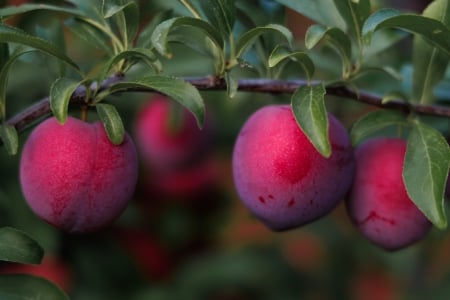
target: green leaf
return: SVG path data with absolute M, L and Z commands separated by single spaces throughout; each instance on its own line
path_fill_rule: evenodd
M 40 264 L 44 253 L 43 249 L 37 242 L 24 232 L 14 228 L 8 227 L 2 227 L 0 230 L 0 260 L 13 262 L 35 264 Z
M 236 77 L 231 74 L 231 71 L 229 71 L 225 73 L 225 79 L 227 86 L 227 94 L 229 98 L 234 98 L 238 90 L 238 81 Z
M 110 56 L 113 54 L 113 48 L 108 37 L 102 31 L 88 23 L 84 19 L 76 18 L 65 20 L 65 24 L 70 31 L 83 40 L 87 42 L 87 44 L 103 51 Z
M 108 19 L 109 18 L 115 17 L 117 21 L 118 28 L 123 38 L 126 43 L 131 44 L 135 37 L 138 31 L 139 25 L 139 10 L 137 4 L 133 1 L 115 0 L 103 1 L 102 10 L 104 18 Z
M 8 154 L 11 155 L 16 155 L 18 151 L 19 140 L 17 131 L 14 126 L 4 124 L 0 124 L 0 137 L 3 142 Z
M 5 118 L 6 110 L 6 94 L 9 77 L 11 68 L 18 57 L 25 53 L 27 53 L 35 50 L 22 51 L 24 50 L 20 48 L 19 48 L 11 54 L 7 61 L 5 61 L 1 69 L 0 70 L 0 120 Z
M 440 132 L 428 125 L 419 122 L 415 123 L 408 139 L 403 171 L 403 177 L 408 195 L 416 205 L 435 226 L 444 230 L 447 226 L 447 222 L 444 205 L 444 192 L 450 165 L 450 150 L 447 142 Z
M 287 59 L 297 62 L 305 73 L 308 79 L 311 80 L 315 71 L 315 67 L 313 62 L 307 54 L 303 52 L 290 52 L 286 47 L 282 46 L 277 46 L 272 52 L 269 57 L 268 62 L 268 66 L 272 68 L 284 61 L 289 60 Z
M 13 274 L 9 275 L 0 275 L 0 299 L 5 300 L 39 300 L 43 299 L 48 300 L 69 300 L 69 297 L 57 286 L 53 283 L 43 278 L 35 276 L 22 274 Z
M 417 35 L 414 37 L 413 50 L 413 100 L 426 104 L 432 103 L 434 99 L 433 90 L 437 83 L 439 83 L 444 77 L 449 61 L 449 56 L 442 52 L 437 48 L 429 44 L 422 36 Z M 425 16 L 436 19 L 448 26 L 450 25 L 450 6 L 447 0 L 435 0 L 426 8 L 423 14 Z
M 150 89 L 164 94 L 178 102 L 189 110 L 193 114 L 197 121 L 199 127 L 203 126 L 205 115 L 205 107 L 204 102 L 199 92 L 195 87 L 181 79 L 173 77 L 170 77 L 155 75 L 143 77 L 139 80 L 130 82 L 119 82 L 112 85 L 107 89 L 99 93 L 96 97 L 95 102 L 100 101 L 107 96 L 114 93 L 126 91 L 130 89 L 137 89 L 141 88 L 146 90 Z
M 236 19 L 236 9 L 234 4 L 235 0 L 202 0 L 202 9 L 208 20 L 214 27 L 218 29 L 224 39 L 228 39 L 232 33 L 234 24 Z
M 327 158 L 331 156 L 331 147 L 328 135 L 328 117 L 324 102 L 324 98 L 326 91 L 322 83 L 321 85 L 301 86 L 292 94 L 291 103 L 292 109 L 297 122 L 302 130 L 320 154 Z
M 369 43 L 374 32 L 381 29 L 388 28 L 397 28 L 411 33 L 420 34 L 429 43 L 443 51 L 446 55 L 450 55 L 450 39 L 447 38 L 450 36 L 450 30 L 446 25 L 439 21 L 434 19 L 418 15 L 410 14 L 400 14 L 399 11 L 391 9 L 381 9 L 370 16 L 366 21 L 363 27 L 362 32 L 364 38 L 367 43 Z
M 361 33 L 362 28 L 365 21 L 369 16 L 371 11 L 370 2 L 369 0 L 361 0 L 357 1 L 351 0 L 333 0 L 334 3 L 347 25 L 347 27 L 354 35 L 357 39 L 359 44 L 362 44 Z
M 276 2 L 280 3 L 288 7 L 313 20 L 320 24 L 331 27 L 337 27 L 345 31 L 346 29 L 346 24 L 339 13 L 334 1 L 326 0 L 276 0 Z
M 6 63 L 9 58 L 9 47 L 7 43 L 0 43 L 0 69 L 3 68 L 4 64 Z
M 150 49 L 140 48 L 134 48 L 132 49 L 123 51 L 112 57 L 108 62 L 104 64 L 103 70 L 99 76 L 99 82 L 103 81 L 103 79 L 107 77 L 109 72 L 114 66 L 116 64 L 122 60 L 134 61 L 135 60 L 141 60 L 154 69 L 158 72 L 161 72 L 162 68 L 161 64 L 158 60 L 154 53 Z
M 162 55 L 169 57 L 171 57 L 171 53 L 168 47 L 169 35 L 172 30 L 177 27 L 182 26 L 191 26 L 203 31 L 210 40 L 215 44 L 217 48 L 224 49 L 224 42 L 222 37 L 219 31 L 207 22 L 202 20 L 189 17 L 177 17 L 165 21 L 159 24 L 155 29 L 151 37 L 153 45 L 158 52 Z
M 156 27 L 161 23 L 166 20 L 170 17 L 171 13 L 170 11 L 163 11 L 157 13 L 153 15 L 151 21 L 142 29 L 137 38 L 136 47 L 143 48 L 150 48 L 152 45 L 151 36 Z
M 103 124 L 108 137 L 112 144 L 119 145 L 124 141 L 125 131 L 123 123 L 117 110 L 113 105 L 104 103 L 97 103 L 96 108 L 97 112 Z
M 305 46 L 309 49 L 311 49 L 317 45 L 321 40 L 326 39 L 336 49 L 340 56 L 342 60 L 344 77 L 349 74 L 352 68 L 352 53 L 351 42 L 347 34 L 338 28 L 326 28 L 320 25 L 313 25 L 308 28 L 305 37 Z
M 409 36 L 407 33 L 402 31 L 396 31 L 384 30 L 375 32 L 372 36 L 370 47 L 365 47 L 364 51 L 364 55 L 365 61 L 372 57 L 383 52 L 402 40 Z
M 70 78 L 62 77 L 56 80 L 50 87 L 50 107 L 53 114 L 60 124 L 64 124 L 67 118 L 69 102 L 72 95 L 78 86 L 80 86 L 81 82 Z
M 289 47 L 292 47 L 294 40 L 292 33 L 289 29 L 283 26 L 276 24 L 269 24 L 264 26 L 253 28 L 246 32 L 242 34 L 239 38 L 236 43 L 236 57 L 242 57 L 244 53 L 261 35 L 269 33 L 277 33 L 284 37 L 288 43 Z
M 62 6 L 51 5 L 47 4 L 41 4 L 25 4 L 18 6 L 11 6 L 1 9 L 0 10 L 0 18 L 4 20 L 14 16 L 34 11 L 41 10 L 45 10 L 63 13 L 75 16 L 85 16 L 82 12 L 76 9 Z
M 353 125 L 350 132 L 350 137 L 354 146 L 360 143 L 360 142 L 381 130 L 393 126 L 407 126 L 407 119 L 405 115 L 399 112 L 386 110 L 381 110 L 368 113 L 357 121 Z
M 9 26 L 4 24 L 0 24 L 0 41 L 5 42 L 16 43 L 34 48 L 57 58 L 75 69 L 76 71 L 81 72 L 79 68 L 75 62 L 71 60 L 68 56 L 55 45 L 45 40 L 31 35 L 17 28 Z

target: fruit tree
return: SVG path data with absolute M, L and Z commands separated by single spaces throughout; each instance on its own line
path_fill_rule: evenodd
M 448 218 L 450 139 L 450 0 L 395 1 L 391 0 L 64 0 L 0 1 L 0 299 L 368 299 L 381 290 L 385 299 L 447 299 L 450 289 Z

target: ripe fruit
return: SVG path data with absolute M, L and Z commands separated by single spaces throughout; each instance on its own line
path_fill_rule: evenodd
M 262 108 L 253 114 L 244 125 L 237 138 L 234 149 L 232 163 L 234 180 L 237 191 L 241 199 L 251 212 L 270 228 L 274 230 L 284 230 L 300 226 L 313 221 L 323 216 L 332 210 L 344 196 L 350 187 L 353 178 L 354 162 L 353 152 L 347 132 L 337 119 L 329 114 L 329 136 L 332 147 L 332 156 L 328 159 L 324 158 L 313 146 L 297 124 L 291 109 L 288 105 L 273 105 Z
M 217 184 L 218 180 L 218 171 L 215 162 L 210 158 L 205 158 L 205 160 L 200 161 L 195 164 L 181 168 L 177 168 L 163 172 L 157 172 L 149 177 L 149 181 L 148 186 L 160 194 L 170 197 L 177 197 L 185 199 L 192 198 L 198 198 Z
M 422 239 L 431 228 L 431 224 L 410 199 L 407 194 L 402 175 L 403 163 L 406 150 L 406 141 L 399 138 L 379 138 L 369 140 L 359 146 L 355 152 L 357 165 L 354 181 L 347 204 L 349 216 L 362 234 L 375 244 L 387 250 L 397 250 L 408 246 Z
M 168 252 L 158 239 L 146 231 L 137 229 L 123 229 L 117 233 L 117 237 L 120 244 L 139 269 L 143 276 L 144 276 L 151 280 L 163 280 L 169 277 L 173 268 L 171 258 Z
M 135 133 L 139 149 L 143 157 L 151 166 L 162 169 L 168 168 L 172 168 L 187 164 L 199 155 L 205 147 L 209 138 L 209 133 L 207 128 L 199 129 L 193 114 L 184 108 L 181 108 L 178 115 L 174 114 L 174 109 L 179 107 L 174 107 L 174 102 L 165 96 L 157 95 L 150 100 L 141 110 L 138 114 L 135 129 Z M 173 118 L 179 118 L 174 122 Z
M 98 230 L 107 226 L 115 220 L 126 207 L 132 196 L 137 180 L 137 157 L 135 145 L 126 133 L 123 143 L 117 146 L 109 141 L 102 124 L 98 122 L 91 124 L 69 117 L 64 125 L 60 125 L 54 117 L 43 122 L 34 129 L 24 146 L 20 164 L 20 180 L 24 196 L 31 209 L 40 217 L 52 225 L 72 233 L 80 233 Z

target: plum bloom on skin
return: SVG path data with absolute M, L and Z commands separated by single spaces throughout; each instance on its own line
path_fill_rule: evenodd
M 311 222 L 330 212 L 343 198 L 349 189 L 353 178 L 354 168 L 353 150 L 347 132 L 337 119 L 329 114 L 329 136 L 332 147 L 332 154 L 330 158 L 324 158 L 314 147 L 299 127 L 289 105 L 271 105 L 260 109 L 250 116 L 242 128 L 235 143 L 232 162 L 234 182 L 238 193 L 243 202 L 256 217 L 273 230 L 285 230 L 297 227 Z
M 116 146 L 110 142 L 101 123 L 97 122 L 90 124 L 74 118 L 69 117 L 64 125 L 59 124 L 55 118 L 51 118 L 38 125 L 29 136 L 24 146 L 20 164 L 20 182 L 25 199 L 34 213 L 49 223 L 63 230 L 73 233 L 81 233 L 99 230 L 111 224 L 123 211 L 132 197 L 137 180 L 138 164 L 136 150 L 133 142 L 127 133 L 122 144 Z

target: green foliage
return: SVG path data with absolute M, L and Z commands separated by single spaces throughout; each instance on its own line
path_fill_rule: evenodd
M 420 122 L 415 122 L 409 136 L 403 171 L 404 180 L 408 194 L 418 207 L 437 228 L 444 229 L 447 227 L 447 220 L 445 215 L 444 202 L 444 193 L 446 181 L 450 166 L 450 151 L 449 146 L 442 134 L 432 127 Z
M 198 90 L 188 83 L 180 79 L 173 77 L 168 77 L 155 75 L 153 76 L 147 76 L 135 81 L 121 82 L 115 83 L 97 95 L 95 102 L 99 102 L 109 95 L 115 93 L 133 89 L 145 88 L 154 90 L 167 95 L 181 104 L 194 114 L 196 118 L 199 128 L 203 126 L 205 115 L 205 111 L 204 102 Z
M 50 89 L 50 107 L 53 114 L 60 124 L 64 124 L 67 118 L 69 102 L 72 95 L 75 91 L 82 83 L 78 81 L 70 78 L 62 77 L 56 80 L 52 85 Z
M 8 227 L 2 227 L 0 230 L 0 260 L 4 261 L 24 263 L 33 264 L 39 264 L 43 258 L 44 252 L 41 246 L 32 238 L 26 233 L 14 228 Z
M 382 130 L 392 126 L 397 127 L 397 130 L 401 130 L 408 125 L 407 119 L 405 115 L 399 112 L 381 110 L 383 111 L 377 111 L 366 114 L 366 115 L 353 124 L 350 135 L 353 145 L 357 145 L 362 141 L 375 134 Z
M 292 96 L 291 105 L 297 122 L 307 136 L 315 147 L 323 156 L 328 158 L 331 154 L 331 145 L 328 136 L 328 118 L 324 103 L 324 99 L 326 92 L 323 85 L 313 85 L 309 86 L 303 86 L 297 89 Z
M 48 96 L 51 112 L 62 124 L 78 104 L 84 109 L 95 109 L 104 126 L 112 143 L 120 144 L 139 110 L 140 98 L 156 92 L 166 95 L 190 111 L 200 127 L 204 126 L 207 113 L 211 110 L 219 137 L 214 141 L 222 148 L 219 157 L 231 148 L 240 125 L 248 114 L 261 105 L 289 101 L 287 95 L 262 95 L 260 86 L 247 88 L 248 93 L 241 93 L 243 79 L 256 77 L 265 83 L 277 79 L 267 93 L 293 92 L 290 101 L 296 121 L 314 146 L 325 157 L 332 155 L 328 137 L 328 112 L 334 113 L 349 127 L 353 146 L 375 136 L 394 135 L 407 138 L 408 144 L 403 173 L 408 194 L 416 205 L 438 229 L 447 227 L 446 207 L 444 195 L 450 163 L 449 147 L 446 138 L 450 132 L 447 119 L 433 116 L 449 109 L 450 8 L 449 0 L 434 0 L 423 12 L 413 13 L 383 6 L 379 1 L 359 0 L 182 0 L 178 1 L 74 0 L 0 8 L 0 137 L 7 154 L 20 154 L 21 134 L 48 112 L 46 107 L 37 112 L 22 112 L 38 100 Z M 284 292 L 283 299 L 308 298 L 309 294 L 294 287 L 301 280 L 305 291 L 325 284 L 331 295 L 319 288 L 315 298 L 355 298 L 344 293 L 339 285 L 344 281 L 353 282 L 358 264 L 370 259 L 376 266 L 387 265 L 411 281 L 418 272 L 411 265 L 419 255 L 416 247 L 402 256 L 380 254 L 350 236 L 347 226 L 333 217 L 333 222 L 314 224 L 312 228 L 325 237 L 333 251 L 325 261 L 331 266 L 318 272 L 324 277 L 312 282 L 302 281 L 311 274 L 303 269 L 294 275 L 282 267 L 287 262 L 280 259 L 273 263 L 273 253 L 255 257 L 251 254 L 222 256 L 203 265 L 188 265 L 169 286 L 137 283 L 135 277 L 97 269 L 99 276 L 89 275 L 96 263 L 83 264 L 90 251 L 79 251 L 87 240 L 56 235 L 57 245 L 47 247 L 54 251 L 69 239 L 73 248 L 64 246 L 69 258 L 82 263 L 77 271 L 87 275 L 89 282 L 82 282 L 74 297 L 90 299 L 136 298 L 148 294 L 169 298 L 180 296 L 172 287 L 173 282 L 185 292 L 182 297 L 213 296 L 215 291 L 244 284 L 249 295 L 277 299 Z M 191 222 L 210 222 L 223 229 L 222 215 L 205 216 L 177 207 L 184 215 L 164 212 L 165 206 L 158 207 L 158 216 L 141 212 L 136 203 L 116 227 L 149 225 L 162 236 L 174 227 L 159 229 L 159 225 L 173 217 L 183 233 L 200 226 L 203 232 L 183 235 L 183 241 L 202 235 L 208 226 Z M 0 299 L 17 299 L 65 299 L 69 298 L 51 283 L 39 278 L 22 275 L 0 276 Z M 43 248 L 22 231 L 4 227 L 0 230 L 0 260 L 38 264 L 43 257 Z M 17 181 L 17 157 L 4 158 L 0 152 L 0 213 L 5 226 L 23 200 Z M 292 284 L 285 275 L 274 281 L 264 281 L 261 267 L 271 276 L 277 272 L 295 277 Z M 119 296 L 114 291 L 96 298 L 118 282 L 128 284 Z M 348 97 L 386 107 L 380 110 L 368 105 L 334 98 L 333 96 Z M 436 259 L 430 247 L 424 244 L 421 260 Z M 192 77 L 201 75 L 209 80 L 206 85 L 191 84 Z M 104 265 L 128 262 L 114 253 Z M 147 185 L 135 194 L 136 200 L 157 197 L 146 195 Z M 291 13 L 298 13 L 313 21 L 313 25 L 298 23 L 298 16 Z M 442 279 L 441 295 L 448 296 L 448 280 Z M 230 198 L 233 193 L 227 190 L 210 198 Z M 336 81 L 342 86 L 341 93 L 326 93 L 331 86 L 334 91 Z M 176 252 L 177 261 L 188 260 L 182 249 Z M 415 112 L 419 108 L 428 108 L 428 118 Z M 300 85 L 292 88 L 292 83 L 284 79 L 299 79 Z M 221 89 L 225 92 L 199 91 L 202 89 Z M 260 280 L 266 283 L 259 293 Z M 226 185 L 228 178 L 221 178 L 221 184 Z M 413 292 L 407 291 L 408 296 L 419 297 Z M 300 32 L 300 24 L 309 29 Z M 91 291 L 96 283 L 100 291 Z M 14 224 L 24 224 L 24 218 Z M 217 235 L 218 229 L 209 229 Z M 413 266 L 422 271 L 422 265 Z
M 14 126 L 9 125 L 5 124 L 0 124 L 0 137 L 3 142 L 5 147 L 8 154 L 12 155 L 16 155 L 18 152 L 19 145 L 19 141 L 18 134 Z
M 414 67 L 412 100 L 417 102 L 426 103 L 432 103 L 434 97 L 433 92 L 434 86 L 443 79 L 448 65 L 448 54 L 443 53 L 438 49 L 427 42 L 422 36 L 417 35 L 414 37 L 413 52 L 413 61 Z M 424 16 L 436 19 L 440 21 L 445 25 L 450 26 L 450 4 L 445 0 L 432 2 L 423 14 Z
M 16 274 L 14 275 L 4 275 L 0 276 L 0 298 L 7 300 L 27 299 L 34 300 L 43 299 L 54 300 L 68 300 L 69 298 L 62 290 L 47 280 L 39 277 L 21 274 Z
M 55 45 L 50 42 L 34 36 L 28 34 L 20 29 L 3 24 L 0 24 L 0 38 L 3 42 L 16 43 L 22 45 L 31 47 L 53 56 L 58 59 L 72 67 L 76 70 L 79 71 L 77 64 Z
M 120 145 L 123 141 L 125 133 L 125 129 L 121 119 L 119 113 L 116 108 L 112 105 L 104 103 L 100 103 L 96 105 L 96 109 L 99 116 L 104 125 L 107 135 L 112 143 L 116 145 Z

